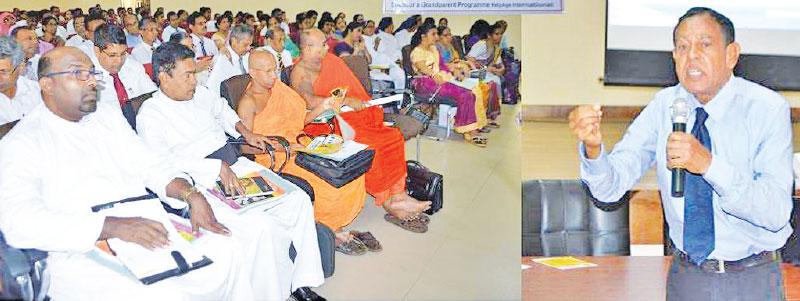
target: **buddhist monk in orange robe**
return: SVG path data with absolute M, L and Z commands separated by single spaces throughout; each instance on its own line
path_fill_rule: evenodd
M 255 51 L 250 54 L 249 65 L 251 80 L 238 104 L 237 111 L 244 125 L 256 133 L 267 136 L 282 136 L 292 143 L 298 135 L 302 133 L 306 118 L 306 104 L 302 97 L 289 87 L 278 80 L 275 74 L 275 59 L 270 53 L 263 51 Z M 347 241 L 349 234 L 342 232 L 342 228 L 351 223 L 362 210 L 366 196 L 364 176 L 358 178 L 340 188 L 335 188 L 317 176 L 295 164 L 295 158 L 293 154 L 282 172 L 305 179 L 313 187 L 315 198 L 314 207 L 315 219 L 329 227 L 340 236 L 340 241 Z M 275 163 L 278 167 L 286 159 L 286 154 L 279 146 L 276 150 Z M 270 166 L 271 158 L 265 154 L 257 154 L 256 161 L 265 166 Z M 296 144 L 294 147 L 303 147 Z
M 381 107 L 364 107 L 371 98 L 357 78 L 341 59 L 328 52 L 324 34 L 318 29 L 305 30 L 301 35 L 301 58 L 292 70 L 291 79 L 292 86 L 305 100 L 310 111 L 309 117 L 318 115 L 325 110 L 325 103 L 330 100 L 331 90 L 342 87 L 347 89 L 346 98 L 342 104 L 354 108 L 353 112 L 340 113 L 342 117 L 355 131 L 355 141 L 367 145 L 376 151 L 372 167 L 366 174 L 366 189 L 375 199 L 376 205 L 381 206 L 391 215 L 404 220 L 412 220 L 421 216 L 421 212 L 430 207 L 430 202 L 421 202 L 409 196 L 405 191 L 406 168 L 403 137 L 399 130 L 383 125 L 383 112 Z M 310 125 L 305 128 L 305 133 L 320 134 L 330 130 L 324 125 L 316 127 Z

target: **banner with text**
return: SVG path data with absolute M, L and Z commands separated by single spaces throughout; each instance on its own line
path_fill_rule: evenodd
M 563 0 L 384 0 L 384 13 L 389 14 L 471 14 L 475 15 L 490 14 L 527 14 L 548 13 L 555 14 L 563 12 Z

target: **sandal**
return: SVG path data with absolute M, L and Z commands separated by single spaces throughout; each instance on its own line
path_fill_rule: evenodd
M 379 241 L 369 232 L 350 231 L 350 234 L 357 240 L 363 243 L 367 247 L 369 251 L 373 252 L 377 252 L 382 251 L 382 247 Z
M 423 233 L 427 232 L 428 228 L 426 223 L 422 222 L 420 219 L 402 220 L 394 216 L 389 214 L 384 215 L 385 220 L 402 228 L 408 231 L 416 233 Z
M 497 129 L 501 128 L 500 127 L 499 123 L 495 122 L 496 121 L 493 121 L 489 122 L 487 126 L 491 128 Z
M 488 140 L 486 137 L 481 136 L 477 136 L 465 135 L 465 139 L 467 143 L 475 145 L 479 147 L 486 147 Z
M 478 130 L 479 133 L 490 133 L 491 131 L 492 130 L 487 127 L 483 127 Z
M 335 251 L 337 251 L 347 255 L 356 256 L 362 255 L 366 253 L 368 249 L 366 245 L 357 239 L 353 238 L 353 239 L 335 246 Z

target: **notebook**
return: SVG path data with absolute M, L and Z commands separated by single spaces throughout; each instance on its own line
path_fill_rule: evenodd
M 153 250 L 149 250 L 137 244 L 114 238 L 107 241 L 116 258 L 138 279 L 145 284 L 151 284 L 168 278 L 185 274 L 197 269 L 210 265 L 214 262 L 192 245 L 185 235 L 181 235 L 157 199 L 148 199 L 139 201 L 118 204 L 101 212 L 107 216 L 130 217 L 144 217 L 161 223 L 168 232 L 169 246 Z M 193 236 L 192 240 L 199 238 L 201 235 Z M 188 230 L 191 232 L 191 225 Z
M 267 175 L 265 171 L 251 173 L 238 179 L 245 189 L 245 195 L 232 195 L 225 193 L 220 181 L 217 181 L 217 187 L 206 190 L 210 195 L 221 201 L 238 213 L 243 213 L 254 207 L 258 207 L 264 203 L 276 200 L 285 194 L 286 190 L 272 180 Z
M 593 267 L 597 266 L 596 264 L 589 262 L 570 256 L 564 256 L 560 257 L 554 257 L 540 258 L 532 259 L 532 261 L 554 268 L 562 270 L 574 269 L 581 268 Z

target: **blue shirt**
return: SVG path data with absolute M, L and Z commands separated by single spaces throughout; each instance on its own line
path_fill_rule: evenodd
M 705 124 L 710 134 L 712 145 L 712 162 L 703 177 L 713 188 L 713 204 L 715 235 L 715 250 L 709 255 L 709 259 L 738 260 L 759 252 L 775 250 L 783 246 L 792 231 L 789 220 L 792 208 L 791 193 L 793 177 L 792 172 L 792 136 L 789 105 L 778 93 L 741 78 L 731 77 L 715 97 L 704 106 L 680 85 L 661 90 L 629 127 L 622 139 L 609 155 L 603 150 L 598 158 L 591 160 L 585 157 L 584 145 L 580 145 L 581 177 L 588 186 L 593 196 L 602 202 L 612 202 L 621 198 L 625 192 L 633 187 L 647 170 L 656 164 L 659 187 L 666 220 L 669 225 L 669 235 L 677 248 L 683 250 L 684 199 L 671 197 L 671 172 L 666 165 L 666 145 L 668 137 L 672 131 L 671 106 L 674 99 L 681 97 L 687 100 L 691 109 L 687 129 L 691 129 L 695 120 L 695 108 L 702 106 L 709 116 Z
M 140 35 L 136 35 L 126 34 L 126 43 L 128 48 L 133 48 L 143 41 Z

